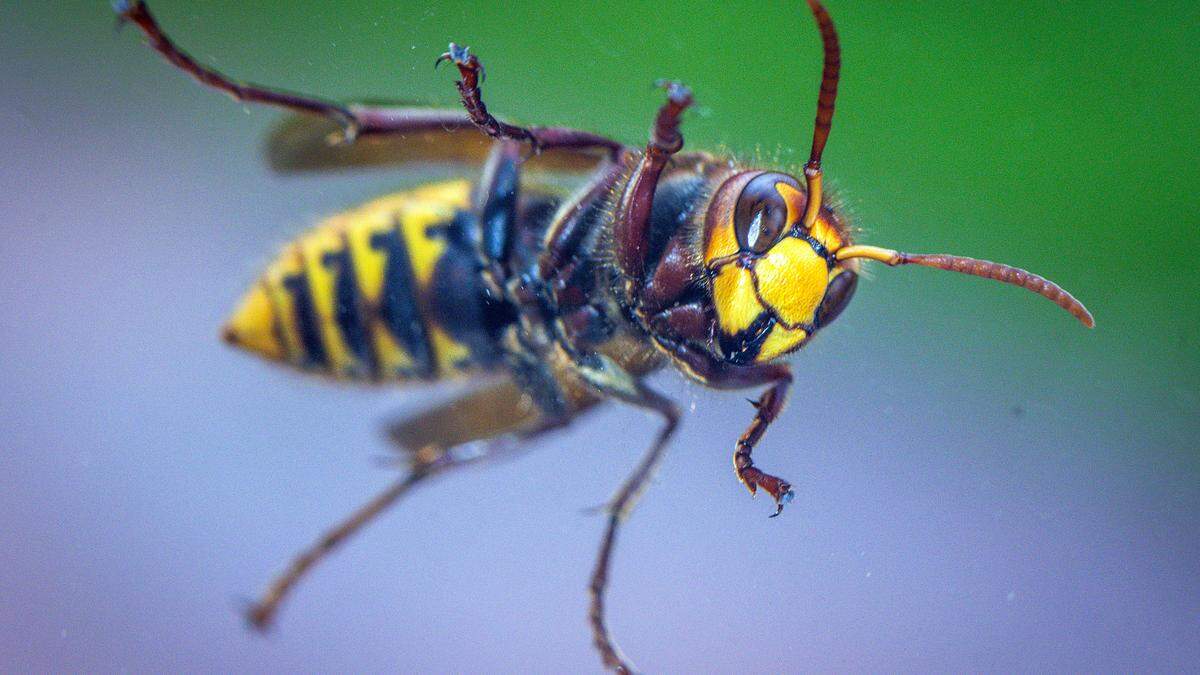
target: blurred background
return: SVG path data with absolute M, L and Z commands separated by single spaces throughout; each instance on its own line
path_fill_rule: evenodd
M 691 411 L 662 471 L 620 539 L 610 598 L 612 629 L 628 655 L 646 672 L 1191 670 L 1200 660 L 1200 293 L 1197 132 L 1200 115 L 1200 7 L 1190 2 L 881 3 L 829 0 L 844 49 L 843 81 L 825 167 L 870 243 L 1002 260 L 1050 276 L 1090 305 L 1099 327 L 1089 332 L 1048 302 L 998 284 L 925 270 L 877 268 L 842 318 L 793 360 L 800 384 L 755 458 L 796 485 L 797 501 L 777 520 L 765 499 L 752 501 L 732 475 L 729 453 L 752 413 L 741 394 L 707 392 L 668 372 L 655 379 Z M 420 491 L 319 568 L 284 608 L 276 630 L 264 638 L 246 631 L 238 612 L 296 552 L 393 479 L 379 425 L 454 391 L 350 388 L 295 375 L 226 348 L 216 338 L 221 319 L 280 245 L 325 215 L 411 183 L 401 172 L 377 170 L 284 178 L 268 172 L 259 150 L 277 112 L 234 104 L 169 69 L 131 29 L 115 35 L 110 7 L 101 2 L 5 3 L 0 10 L 0 642 L 0 669 L 23 671 L 238 671 L 597 672 L 586 622 L 586 583 L 603 522 L 580 511 L 604 501 L 642 453 L 655 420 L 612 405 L 517 461 L 456 474 Z M 649 85 L 660 76 L 686 80 L 700 102 L 684 127 L 689 147 L 765 154 L 793 167 L 807 154 L 820 66 L 819 37 L 801 3 L 544 3 L 213 1 L 156 0 L 150 6 L 188 51 L 238 77 L 337 98 L 398 96 L 455 106 L 452 74 L 431 69 L 449 39 L 472 45 L 489 66 L 486 96 L 492 110 L 525 122 L 575 125 L 641 144 L 660 97 Z

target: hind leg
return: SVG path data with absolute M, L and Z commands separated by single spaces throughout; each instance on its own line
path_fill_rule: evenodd
M 408 473 L 360 508 L 293 559 L 285 571 L 275 578 L 248 611 L 247 618 L 255 628 L 264 630 L 271 624 L 281 604 L 304 576 L 333 550 L 402 498 L 412 489 L 429 478 L 465 466 L 522 450 L 541 435 L 564 426 L 594 403 L 595 399 L 575 397 L 562 416 L 549 417 L 530 405 L 514 385 L 507 383 L 479 390 L 394 425 L 388 429 L 389 438 L 407 455 Z
M 606 506 L 606 528 L 597 554 L 589 584 L 590 601 L 588 619 L 592 629 L 593 641 L 605 667 L 619 673 L 633 673 L 633 667 L 622 654 L 609 629 L 606 613 L 606 594 L 612 557 L 620 528 L 649 484 L 679 423 L 680 413 L 676 403 L 649 387 L 640 379 L 607 357 L 594 353 L 572 353 L 574 370 L 597 392 L 660 416 L 664 422 L 646 453 Z
M 339 140 L 350 142 L 361 136 L 388 134 L 411 134 L 426 131 L 441 132 L 474 127 L 496 138 L 511 138 L 531 143 L 538 150 L 560 148 L 568 150 L 601 150 L 615 156 L 625 147 L 616 141 L 590 132 L 560 127 L 520 127 L 499 121 L 488 113 L 483 105 L 474 74 L 481 68 L 477 59 L 456 48 L 455 53 L 461 52 L 463 59 L 452 59 L 449 53 L 444 56 L 459 65 L 464 82 L 459 85 L 465 107 L 463 111 L 399 105 L 346 104 L 316 96 L 291 92 L 237 80 L 197 60 L 179 47 L 160 26 L 144 0 L 112 0 L 119 22 L 133 24 L 148 38 L 150 47 L 159 53 L 171 64 L 204 85 L 226 93 L 238 101 L 269 105 L 300 113 L 320 116 L 336 121 L 340 128 Z

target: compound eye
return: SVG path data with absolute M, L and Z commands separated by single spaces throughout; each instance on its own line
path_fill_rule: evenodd
M 857 285 L 858 277 L 856 273 L 847 269 L 838 274 L 829 284 L 824 297 L 816 313 L 815 323 L 819 327 L 824 327 L 837 318 L 846 307 L 853 296 Z
M 776 243 L 788 224 L 788 207 L 775 185 L 780 182 L 795 183 L 794 179 L 782 174 L 768 173 L 759 176 L 750 181 L 742 191 L 735 208 L 734 219 L 735 232 L 740 250 L 757 253 L 763 253 Z

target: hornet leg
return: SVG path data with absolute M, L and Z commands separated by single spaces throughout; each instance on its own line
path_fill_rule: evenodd
M 677 82 L 659 82 L 668 91 L 668 101 L 659 109 L 648 145 L 617 203 L 613 225 L 616 261 L 620 269 L 628 279 L 626 292 L 631 300 L 635 299 L 644 279 L 650 220 L 654 194 L 661 174 L 671 156 L 680 151 L 684 142 L 679 130 L 682 113 L 694 102 L 690 90 Z
M 447 61 L 453 62 L 459 71 L 461 79 L 456 82 L 463 105 L 470 119 L 481 131 L 494 138 L 528 142 L 535 153 L 552 148 L 570 148 L 575 149 L 594 148 L 607 150 L 614 158 L 624 149 L 624 145 L 612 140 L 586 131 L 556 127 L 524 127 L 500 121 L 489 112 L 482 98 L 479 84 L 486 76 L 483 66 L 478 57 L 469 53 L 469 48 L 450 43 L 447 51 L 435 60 L 435 66 Z
M 222 91 L 238 101 L 270 105 L 297 112 L 322 116 L 336 121 L 342 130 L 341 140 L 352 141 L 360 135 L 379 133 L 413 133 L 421 131 L 471 127 L 471 121 L 459 112 L 426 108 L 407 108 L 346 105 L 318 97 L 283 91 L 251 83 L 239 82 L 212 68 L 200 63 L 180 48 L 163 30 L 143 0 L 115 0 L 114 5 L 120 21 L 134 24 L 146 35 L 152 48 L 159 53 L 171 64 L 188 74 L 203 85 Z
M 791 381 L 790 375 L 787 380 L 780 380 L 765 391 L 755 405 L 756 413 L 752 423 L 737 441 L 733 458 L 734 469 L 739 480 L 744 484 L 753 496 L 760 486 L 772 497 L 776 505 L 776 510 L 771 517 L 778 516 L 794 496 L 790 483 L 777 477 L 763 472 L 754 466 L 751 457 L 752 450 L 764 433 L 767 427 L 782 410 Z
M 572 355 L 578 373 L 598 392 L 660 415 L 665 423 L 635 469 L 627 478 L 606 506 L 607 524 L 596 559 L 589 586 L 590 594 L 589 620 L 593 633 L 593 641 L 605 666 L 619 673 L 633 673 L 633 668 L 621 653 L 610 633 L 605 614 L 605 593 L 608 583 L 609 569 L 620 526 L 629 515 L 652 478 L 678 425 L 680 413 L 676 404 L 647 386 L 602 354 L 585 354 Z
M 568 414 L 558 418 L 548 418 L 524 403 L 520 392 L 510 383 L 475 391 L 458 400 L 439 406 L 389 428 L 389 435 L 409 456 L 409 473 L 367 503 L 292 560 L 287 569 L 273 580 L 257 602 L 248 610 L 247 617 L 251 624 L 262 631 L 270 626 L 280 605 L 304 576 L 333 550 L 425 480 L 448 471 L 519 450 L 541 435 L 564 426 L 595 403 L 595 399 L 577 398 Z
M 545 354 L 550 339 L 539 315 L 537 297 L 525 298 L 535 285 L 533 280 L 515 279 L 509 264 L 513 234 L 517 226 L 517 207 L 521 169 L 520 144 L 513 139 L 504 139 L 494 145 L 476 189 L 473 207 L 476 231 L 474 239 L 477 257 L 488 292 L 496 302 L 505 302 L 516 308 L 519 320 L 506 327 L 500 338 L 507 368 L 521 391 L 529 395 L 542 413 L 552 418 L 564 415 L 566 403 L 564 389 L 555 377 L 552 361 Z
M 520 144 L 510 139 L 506 139 L 494 144 L 477 186 L 477 192 L 474 198 L 474 212 L 478 225 L 477 254 L 489 292 L 498 300 L 505 297 L 505 287 L 509 272 L 505 266 L 509 257 L 513 232 L 517 225 L 517 207 L 520 177 Z
M 338 140 L 349 143 L 361 136 L 383 134 L 405 135 L 426 132 L 445 132 L 476 127 L 476 121 L 462 110 L 448 110 L 419 106 L 359 104 L 343 104 L 314 96 L 284 91 L 251 83 L 240 82 L 196 60 L 177 45 L 160 26 L 144 0 L 112 0 L 120 22 L 133 24 L 145 34 L 151 47 L 162 55 L 167 61 L 204 85 L 224 92 L 239 101 L 270 105 L 297 112 L 321 116 L 335 121 L 341 128 Z M 536 148 L 603 149 L 615 154 L 625 146 L 615 141 L 592 133 L 557 127 L 530 127 L 522 137 L 534 143 Z
M 641 494 L 646 488 L 663 456 L 668 442 L 676 430 L 680 415 L 674 404 L 655 392 L 644 389 L 641 393 L 643 399 L 638 405 L 660 414 L 664 420 L 664 424 L 655 440 L 633 472 L 629 475 L 608 506 L 606 528 L 596 559 L 589 586 L 591 601 L 589 609 L 589 621 L 592 627 L 594 644 L 606 666 L 622 673 L 635 672 L 621 654 L 610 633 L 605 614 L 605 593 L 608 583 L 609 569 L 620 526 L 632 510 Z
M 718 389 L 741 389 L 758 386 L 770 385 L 757 402 L 752 402 L 756 409 L 755 416 L 750 425 L 738 440 L 734 451 L 733 462 L 736 475 L 753 495 L 761 488 L 773 497 L 777 509 L 772 517 L 779 515 L 784 507 L 794 496 L 790 483 L 780 478 L 763 472 L 754 466 L 751 456 L 752 451 L 767 429 L 783 409 L 793 377 L 788 366 L 781 364 L 763 364 L 747 367 L 733 367 L 717 362 L 683 343 L 659 339 L 659 345 L 676 360 L 683 363 L 695 377 L 710 387 Z

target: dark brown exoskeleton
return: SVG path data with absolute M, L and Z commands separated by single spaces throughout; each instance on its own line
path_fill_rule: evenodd
M 732 460 L 737 478 L 754 494 L 761 488 L 773 498 L 777 516 L 792 496 L 791 484 L 756 467 L 751 452 L 783 407 L 793 375 L 783 360 L 841 314 L 858 285 L 858 258 L 947 269 L 1018 285 L 1051 299 L 1090 327 L 1093 319 L 1082 305 L 1051 281 L 1006 265 L 948 255 L 917 255 L 852 243 L 844 216 L 822 200 L 821 156 L 831 129 L 840 63 L 839 43 L 831 19 L 819 1 L 808 0 L 825 47 L 812 150 L 801 179 L 703 153 L 682 153 L 681 116 L 693 101 L 691 91 L 677 82 L 661 83 L 667 94 L 643 149 L 577 129 L 513 125 L 493 117 L 481 98 L 479 59 L 454 43 L 437 61 L 455 64 L 464 112 L 400 106 L 347 105 L 234 81 L 187 56 L 164 34 L 142 1 L 120 0 L 115 6 L 122 19 L 138 26 L 166 59 L 199 81 L 243 101 L 270 104 L 301 113 L 281 127 L 271 142 L 271 162 L 282 171 L 422 160 L 421 152 L 461 161 L 475 159 L 472 143 L 477 130 L 494 139 L 470 202 L 444 223 L 412 235 L 400 214 L 370 241 L 391 243 L 386 299 L 376 300 L 345 277 L 367 264 L 352 255 L 355 234 L 376 225 L 330 224 L 331 246 L 320 259 L 326 276 L 342 272 L 330 314 L 320 315 L 319 288 L 298 245 L 292 274 L 264 277 L 224 332 L 228 341 L 300 367 L 373 380 L 433 379 L 472 369 L 507 375 L 502 384 L 489 385 L 391 429 L 391 437 L 410 452 L 409 473 L 294 561 L 250 613 L 255 626 L 267 626 L 288 590 L 326 553 L 421 481 L 570 423 L 602 399 L 615 399 L 659 414 L 664 422 L 644 457 L 607 506 L 607 527 L 591 579 L 590 622 L 604 665 L 624 673 L 632 670 L 611 639 L 603 610 L 608 569 L 619 526 L 645 487 L 681 419 L 677 405 L 646 384 L 645 375 L 669 363 L 703 386 L 721 389 L 763 388 L 749 426 L 736 443 Z M 522 180 L 526 168 L 537 162 L 586 171 L 575 193 L 556 197 Z M 391 328 L 406 359 L 403 371 L 383 368 L 378 344 L 366 340 L 373 327 Z M 438 231 L 437 254 L 403 249 L 404 237 L 431 237 Z M 340 367 L 330 343 L 340 332 L 346 338 Z M 420 284 L 410 262 L 432 270 Z M 461 344 L 461 353 L 451 362 L 447 345 Z M 272 294 L 295 300 L 284 311 Z M 373 219 L 379 207 L 348 218 Z

